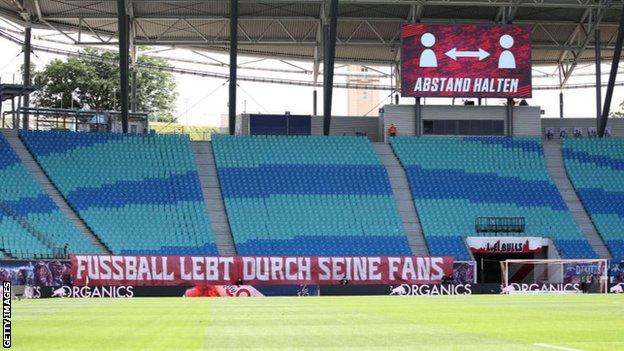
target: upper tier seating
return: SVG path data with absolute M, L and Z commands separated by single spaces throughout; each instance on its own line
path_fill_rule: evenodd
M 547 171 L 541 141 L 536 138 L 479 137 L 396 137 L 391 140 L 392 147 L 406 170 L 416 206 L 431 255 L 452 255 L 461 260 L 469 259 L 469 254 L 462 238 L 476 234 L 474 225 L 476 217 L 526 217 L 526 229 L 523 235 L 549 237 L 553 239 L 562 258 L 594 258 L 596 255 L 577 225 Z
M 609 138 L 607 139 L 565 139 L 563 146 L 563 154 L 565 165 L 568 175 L 593 223 L 605 242 L 614 259 L 619 260 L 624 259 L 624 139 L 618 138 Z
M 213 137 L 213 146 L 222 192 L 238 254 L 246 255 L 412 255 L 395 205 L 386 171 L 367 138 L 358 137 L 270 136 L 236 137 L 217 135 Z
M 20 137 L 67 201 L 99 238 L 116 254 L 200 254 L 213 255 L 217 253 L 188 136 L 172 135 L 148 135 L 20 131 Z
M 50 256 L 54 254 L 53 250 L 38 239 L 23 226 L 19 221 L 27 222 L 30 227 L 39 233 L 52 243 L 54 248 L 60 250 L 67 243 L 70 252 L 83 253 L 98 253 L 97 249 L 60 211 L 56 205 L 25 167 L 4 136 L 0 133 L 0 232 L 3 250 L 19 258 L 29 258 L 35 255 L 42 256 Z

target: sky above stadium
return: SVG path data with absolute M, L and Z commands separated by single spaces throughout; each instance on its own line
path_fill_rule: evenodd
M 174 74 L 177 83 L 179 95 L 174 115 L 178 118 L 179 123 L 184 124 L 221 126 L 221 115 L 228 113 L 228 85 L 225 79 L 202 77 L 185 74 Z M 289 111 L 294 114 L 312 114 L 312 96 L 314 88 L 308 87 L 243 81 L 239 81 L 237 113 L 282 113 Z M 595 93 L 594 88 L 564 89 L 564 117 L 595 117 Z M 21 47 L 0 37 L 0 45 L 3 49 L 0 55 L 0 80 L 7 83 L 21 81 L 19 70 L 23 59 Z M 543 117 L 559 117 L 559 90 L 533 90 L 533 99 L 526 99 L 530 105 L 539 105 L 544 111 Z M 533 67 L 533 85 L 556 85 L 559 79 L 553 75 L 555 67 Z M 239 75 L 256 76 L 311 81 L 311 75 L 259 71 L 239 70 Z M 569 80 L 569 84 L 594 84 L 593 65 L 579 65 L 575 72 L 576 75 Z M 239 56 L 239 64 L 254 61 L 251 65 L 262 68 L 273 68 L 294 69 L 290 64 L 276 60 L 267 60 L 256 62 L 257 58 Z M 347 115 L 347 90 L 335 88 L 332 111 L 334 115 Z M 228 73 L 227 67 L 218 67 L 192 63 L 173 62 L 173 66 L 195 70 Z M 187 50 L 177 49 L 159 53 L 160 56 L 189 58 L 208 62 L 206 58 Z M 36 51 L 31 60 L 39 69 L 55 58 L 63 59 L 64 56 Z M 619 109 L 619 105 L 624 99 L 624 87 L 616 87 L 611 110 Z M 379 91 L 379 107 L 391 103 L 390 91 Z M 424 104 L 451 104 L 453 100 L 444 98 L 426 98 Z M 504 105 L 505 99 L 487 99 L 486 105 Z M 228 55 L 211 54 L 211 58 L 228 63 Z M 316 88 L 318 92 L 318 113 L 322 111 L 322 88 Z M 602 65 L 603 83 L 608 79 L 609 65 Z M 296 65 L 311 70 L 313 64 L 306 62 L 292 62 Z M 414 104 L 414 98 L 400 98 L 400 104 Z M 343 83 L 347 80 L 345 76 L 335 76 L 335 83 Z M 386 85 L 391 84 L 389 79 L 382 79 L 379 84 Z M 381 71 L 389 73 L 391 69 L 384 67 L 375 67 Z M 335 71 L 345 73 L 347 69 L 343 67 Z M 455 104 L 461 104 L 464 99 L 456 99 Z M 5 105 L 2 111 L 6 111 L 9 106 Z M 607 89 L 603 87 L 603 97 Z M 621 82 L 624 78 L 618 77 Z

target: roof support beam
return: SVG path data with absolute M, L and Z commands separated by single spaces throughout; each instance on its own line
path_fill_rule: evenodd
M 136 27 L 134 17 L 134 6 L 132 0 L 129 0 L 128 9 L 128 23 L 129 35 L 128 33 L 129 41 L 130 63 L 130 69 L 131 79 L 130 84 L 131 90 L 130 109 L 133 113 L 138 111 L 138 67 L 137 63 L 138 59 L 138 55 L 137 46 L 135 42 L 136 38 Z
M 545 8 L 577 8 L 596 7 L 595 1 L 587 0 L 560 0 L 558 1 L 524 1 L 519 5 L 522 7 Z M 448 6 L 497 6 L 508 4 L 510 0 L 475 0 L 471 1 L 459 0 L 427 0 L 427 5 Z M 388 5 L 388 3 L 399 5 L 409 5 L 421 3 L 424 0 L 341 0 L 341 3 L 348 5 Z M 133 0 L 137 3 L 148 4 L 154 6 L 162 5 L 177 6 L 181 8 L 186 7 L 182 5 L 194 2 L 187 0 Z M 326 0 L 263 0 L 264 4 L 286 5 L 291 4 L 295 5 L 302 4 L 321 4 Z M 240 0 L 240 4 L 257 4 L 259 0 Z M 210 2 L 217 3 L 229 3 L 229 0 L 210 0 Z M 114 0 L 100 0 L 101 3 L 109 2 Z M 70 12 L 80 7 L 75 6 Z
M 229 87 L 229 100 L 228 104 L 229 112 L 229 135 L 235 135 L 236 113 L 237 75 L 238 33 L 238 0 L 230 0 L 230 40 Z
M 594 33 L 595 51 L 595 79 L 596 85 L 595 89 L 596 97 L 596 108 L 597 128 L 599 128 L 599 123 L 601 115 L 601 105 L 602 101 L 601 96 L 601 40 L 600 29 L 596 28 Z
M 578 63 L 582 55 L 587 48 L 592 38 L 591 34 L 595 29 L 599 28 L 602 18 L 606 12 L 606 10 L 611 1 L 609 0 L 599 2 L 605 6 L 594 10 L 590 9 L 587 9 L 580 22 L 566 44 L 572 44 L 575 38 L 577 38 L 580 32 L 584 32 L 585 38 L 577 51 L 570 51 L 573 56 L 573 60 L 572 61 L 563 72 L 563 77 L 560 83 L 561 87 L 567 83 Z M 585 29 L 583 25 L 585 18 L 589 18 L 588 29 Z M 560 62 L 562 62 L 566 55 L 565 51 L 560 58 Z
M 619 24 L 617 37 L 615 45 L 609 78 L 606 91 L 604 105 L 599 123 L 598 135 L 602 138 L 605 132 L 609 114 L 612 97 L 621 56 L 622 46 L 624 39 L 624 2 L 623 4 Z
M 31 27 L 27 26 L 24 31 L 24 38 L 23 53 L 24 57 L 23 70 L 23 80 L 22 84 L 26 86 L 31 85 L 31 50 Z M 29 113 L 24 111 L 23 116 L 22 128 L 26 130 L 30 129 L 29 128 Z M 23 102 L 22 106 L 28 108 L 29 106 L 29 94 L 25 94 L 23 98 Z
M 325 48 L 323 74 L 324 72 L 323 88 L 324 94 L 323 129 L 324 135 L 329 135 L 330 131 L 332 108 L 333 81 L 334 75 L 335 51 L 336 47 L 337 33 L 338 0 L 330 0 L 329 13 L 329 22 L 326 26 L 325 35 Z
M 126 5 L 126 0 L 117 0 L 118 18 L 119 46 L 119 57 L 120 79 L 120 111 L 122 126 L 122 133 L 128 133 L 129 94 L 129 24 Z

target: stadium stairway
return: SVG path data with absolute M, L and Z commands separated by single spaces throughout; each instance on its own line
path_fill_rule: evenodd
M 58 207 L 63 215 L 70 220 L 79 231 L 83 234 L 103 253 L 111 253 L 109 250 L 71 208 L 67 203 L 65 199 L 59 192 L 46 175 L 22 142 L 19 138 L 16 130 L 10 129 L 1 129 L 2 132 L 7 140 L 26 168 L 42 187 L 46 193 Z
M 600 258 L 610 259 L 611 255 L 582 204 L 567 175 L 564 165 L 561 143 L 557 140 L 549 141 L 545 140 L 543 143 L 544 147 L 544 154 L 547 168 L 550 175 L 571 212 L 575 221 L 579 226 L 587 238 L 589 243 Z
M 403 223 L 410 247 L 414 255 L 419 256 L 428 256 L 429 254 L 420 223 L 409 186 L 408 180 L 404 170 L 388 143 L 373 143 L 373 147 L 380 158 L 387 171 L 391 187 L 399 214 Z
M 192 147 L 195 158 L 204 200 L 207 208 L 213 231 L 215 243 L 220 254 L 224 256 L 236 255 L 236 251 L 231 232 L 219 183 L 211 142 L 192 142 Z
M 40 232 L 35 228 L 21 215 L 10 206 L 0 200 L 0 218 L 5 215 L 3 230 L 7 230 L 6 226 L 7 222 L 12 224 L 9 228 L 13 235 L 18 234 L 12 239 L 18 239 L 11 243 L 11 239 L 7 238 L 6 243 L 11 244 L 15 244 L 17 241 L 20 244 L 29 243 L 35 247 L 37 247 L 37 252 L 32 252 L 35 254 L 53 255 L 55 246 L 54 244 L 44 233 Z M 9 247 L 3 247 L 2 252 L 6 254 L 10 252 L 6 248 L 14 248 L 13 245 L 6 245 Z M 2 233 L 3 235 L 7 233 Z
M 458 260 L 468 260 L 470 256 L 463 238 L 475 234 L 474 219 L 478 217 L 526 217 L 525 233 L 529 236 L 547 236 L 553 240 L 562 258 L 594 258 L 598 256 L 577 224 L 547 170 L 542 143 L 538 138 L 530 137 L 507 138 L 503 137 L 439 137 L 429 136 L 420 138 L 406 137 L 396 137 L 391 140 L 391 146 L 404 168 L 408 178 L 430 254 L 434 256 L 452 254 Z
M 622 229 L 624 225 L 623 219 L 624 215 L 624 139 L 620 138 L 568 138 L 563 143 L 563 157 L 567 173 L 583 205 L 608 248 L 614 260 L 618 261 L 624 259 L 624 237 Z

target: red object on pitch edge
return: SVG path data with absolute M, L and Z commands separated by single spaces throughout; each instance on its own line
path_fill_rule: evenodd
M 530 98 L 532 94 L 531 79 L 531 63 L 530 26 L 522 25 L 435 25 L 418 23 L 402 26 L 402 96 L 417 97 L 485 97 Z

